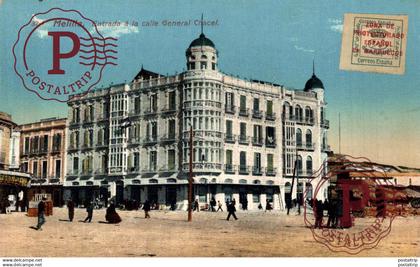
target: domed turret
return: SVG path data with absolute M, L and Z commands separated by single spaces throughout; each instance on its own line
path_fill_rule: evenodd
M 217 51 L 213 42 L 209 38 L 208 39 L 202 31 L 197 39 L 193 40 L 189 46 L 186 51 L 187 67 L 188 70 L 217 70 Z
M 322 82 L 315 74 L 315 70 L 314 63 L 313 64 L 313 72 L 312 76 L 306 83 L 304 89 L 305 92 L 311 91 L 313 89 L 324 89 L 324 86 Z

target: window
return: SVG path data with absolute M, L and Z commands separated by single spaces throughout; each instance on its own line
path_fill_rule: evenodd
M 93 134 L 93 129 L 90 129 L 89 132 L 89 146 L 92 147 L 93 145 L 93 137 L 94 139 Z
M 176 108 L 176 93 L 175 91 L 171 91 L 170 93 L 169 91 L 168 102 L 168 106 L 169 110 L 175 110 Z
M 275 143 L 275 127 L 266 127 L 266 144 L 269 145 L 274 145 Z
M 296 120 L 301 121 L 302 121 L 303 117 L 303 111 L 302 109 L 298 104 L 295 108 L 295 114 Z
M 216 69 L 216 65 L 213 61 L 212 66 L 212 70 L 215 70 Z
M 168 137 L 171 139 L 175 139 L 176 128 L 176 124 L 175 120 L 169 120 L 168 123 Z
M 74 172 L 78 172 L 79 168 L 79 159 L 78 157 L 74 157 L 73 160 L 73 170 Z
M 246 138 L 246 124 L 245 122 L 241 122 L 240 125 L 240 138 L 243 140 L 247 139 Z
M 93 105 L 89 105 L 89 113 L 90 119 L 89 117 L 90 121 L 94 121 L 94 106 Z
M 302 144 L 302 132 L 300 128 L 299 127 L 296 131 L 296 144 L 297 146 L 301 146 Z
M 302 174 L 302 157 L 299 155 L 298 154 L 296 162 L 297 166 L 296 165 L 298 175 L 301 174 Z
M 246 111 L 246 96 L 242 95 L 240 97 L 240 110 L 242 111 Z
M 257 112 L 260 110 L 259 107 L 259 100 L 258 98 L 254 98 L 253 103 L 253 110 Z
M 254 172 L 256 173 L 260 173 L 261 169 L 261 154 L 259 153 L 254 153 Z
M 29 137 L 25 137 L 25 143 L 24 150 L 24 154 L 28 154 L 29 152 L 30 144 Z
M 103 143 L 103 134 L 104 130 L 103 129 L 99 129 L 97 133 L 97 143 L 98 145 L 102 145 Z
M 191 62 L 190 65 L 190 69 L 192 70 L 196 68 L 195 66 L 195 62 Z
M 226 99 L 225 98 L 226 103 L 226 107 L 229 108 L 233 108 L 234 104 L 234 97 L 233 93 L 227 92 L 226 93 L 225 97 Z
M 240 165 L 241 169 L 246 169 L 246 164 L 247 166 L 246 159 L 246 153 L 245 151 L 241 151 L 240 154 Z
M 266 103 L 266 113 L 268 116 L 272 116 L 273 114 L 273 102 L 270 100 L 269 99 Z
M 48 141 L 49 137 L 48 135 L 44 135 L 42 139 L 41 140 L 41 151 L 43 152 L 47 152 L 48 150 Z
M 28 162 L 23 162 L 21 169 L 22 172 L 28 172 Z
M 53 137 L 53 151 L 59 151 L 61 147 L 61 134 L 55 134 Z
M 306 162 L 306 172 L 308 175 L 312 175 L 313 166 L 312 165 L 312 157 L 310 156 L 308 156 Z
M 312 122 L 313 112 L 310 107 L 307 106 L 305 109 L 305 118 L 307 122 Z
M 257 143 L 261 143 L 262 135 L 262 126 L 260 125 L 254 125 L 254 142 Z
M 150 125 L 150 131 L 151 129 L 150 135 L 152 139 L 157 139 L 157 122 L 153 121 L 155 122 L 151 122 Z
M 55 163 L 55 177 L 57 178 L 61 178 L 61 160 L 56 160 Z
M 231 138 L 232 136 L 232 121 L 230 120 L 226 120 L 226 136 L 227 138 Z
M 141 100 L 140 96 L 135 96 L 134 101 L 134 111 L 136 114 L 140 113 L 141 108 L 140 101 L 141 103 L 140 99 Z
M 80 120 L 80 109 L 79 107 L 75 107 L 74 109 L 73 107 L 73 118 L 72 122 L 75 123 L 79 122 Z
M 267 170 L 268 172 L 272 172 L 274 170 L 273 165 L 273 154 L 267 154 Z
M 150 96 L 150 112 L 157 112 L 157 94 L 154 94 Z
M 200 68 L 203 69 L 207 69 L 207 62 L 201 62 L 200 64 Z
M 311 147 L 312 147 L 312 134 L 311 130 L 307 129 L 306 134 L 306 146 Z
M 260 194 L 258 192 L 254 192 L 253 195 L 253 203 L 260 203 Z
M 175 150 L 171 149 L 172 150 L 168 150 L 168 163 L 167 161 L 168 166 L 168 170 L 175 170 Z
M 149 160 L 149 166 L 150 170 L 155 171 L 156 171 L 157 165 L 157 152 L 155 151 L 151 151 L 149 157 L 150 157 Z
M 233 151 L 231 150 L 226 150 L 226 165 L 231 168 L 232 166 L 232 159 Z
M 38 175 L 38 163 L 37 161 L 33 161 L 32 172 L 32 173 L 36 178 Z
M 47 165 L 47 161 L 42 161 L 42 178 L 46 178 L 47 176 L 48 169 Z

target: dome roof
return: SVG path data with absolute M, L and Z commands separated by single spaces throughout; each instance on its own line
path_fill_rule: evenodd
M 316 88 L 320 88 L 324 89 L 324 87 L 322 82 L 314 73 L 311 78 L 306 82 L 305 86 L 304 91 L 310 91 L 312 89 Z
M 189 47 L 189 48 L 197 46 L 209 46 L 215 48 L 215 46 L 213 42 L 209 39 L 208 39 L 202 32 L 198 38 L 192 41 Z

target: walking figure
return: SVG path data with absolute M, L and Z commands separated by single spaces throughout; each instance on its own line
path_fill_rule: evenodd
M 216 212 L 220 211 L 219 210 L 223 212 L 222 205 L 222 204 L 219 200 L 218 203 L 218 208 Z
M 272 209 L 272 207 L 268 199 L 266 201 L 266 211 L 271 211 Z
M 321 200 L 315 200 L 315 208 L 316 206 L 315 215 L 316 220 L 315 223 L 315 228 L 322 228 L 323 212 L 323 205 Z
M 89 201 L 88 203 L 87 201 L 86 210 L 88 214 L 84 221 L 82 221 L 86 223 L 88 221 L 90 223 L 92 219 L 93 213 L 93 208 L 94 208 L 92 203 Z
M 233 216 L 235 220 L 239 220 L 238 219 L 235 214 L 236 209 L 234 205 L 233 206 L 233 202 L 229 202 L 227 206 L 228 214 L 227 218 L 228 222 L 231 215 Z
M 36 229 L 38 230 L 42 230 L 42 226 L 45 222 L 45 202 L 44 202 L 46 199 L 44 196 L 40 202 L 39 201 L 38 208 L 38 223 Z
M 215 197 L 213 197 L 210 202 L 210 211 L 213 212 L 215 211 L 216 201 L 214 198 Z
M 71 198 L 70 198 L 67 203 L 68 211 L 68 213 L 69 221 L 72 222 L 74 217 L 74 211 L 75 205 Z
M 151 210 L 151 206 L 149 201 L 147 200 L 146 200 L 143 206 L 143 209 L 145 213 L 145 218 L 150 218 L 149 211 Z
M 196 211 L 196 209 L 198 213 L 199 211 L 199 204 L 197 199 L 195 200 L 193 205 L 194 205 L 193 211 Z

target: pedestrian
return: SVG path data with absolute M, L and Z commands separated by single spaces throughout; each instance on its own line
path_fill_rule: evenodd
M 45 203 L 46 199 L 44 196 L 40 202 L 39 201 L 38 208 L 38 223 L 36 227 L 37 230 L 42 230 L 42 226 L 45 222 Z
M 122 221 L 120 217 L 116 211 L 115 206 L 116 205 L 112 202 L 108 208 L 107 207 L 105 218 L 107 222 L 112 224 L 116 224 Z
M 215 211 L 216 201 L 214 197 L 213 196 L 210 202 L 210 208 L 211 212 L 215 212 L 216 210 Z
M 264 207 L 260 204 L 262 203 L 259 203 L 258 208 L 260 210 L 264 209 L 262 208 Z
M 243 200 L 242 207 L 242 209 L 245 210 L 247 210 L 248 204 L 248 202 L 246 198 Z
M 218 208 L 216 212 L 220 211 L 219 210 L 223 212 L 222 205 L 223 204 L 219 201 L 217 201 L 218 205 Z
M 71 198 L 70 198 L 67 203 L 68 211 L 68 213 L 69 221 L 72 222 L 74 217 L 74 211 L 75 205 Z
M 236 209 L 234 205 L 233 206 L 233 202 L 228 202 L 227 207 L 228 213 L 227 220 L 228 222 L 231 215 L 233 216 L 235 220 L 239 220 L 238 219 L 235 214 Z
M 88 201 L 86 205 L 86 210 L 88 215 L 87 216 L 83 222 L 87 223 L 86 222 L 88 221 L 90 223 L 92 219 L 93 215 L 93 203 L 89 201 Z
M 333 198 L 331 201 L 326 201 L 326 207 L 328 214 L 327 227 L 329 228 L 334 227 L 335 217 L 335 208 L 336 202 Z
M 196 211 L 199 212 L 199 204 L 198 199 L 195 199 L 194 204 L 193 212 L 194 211 L 198 210 Z
M 146 200 L 143 206 L 143 209 L 145 213 L 145 218 L 150 218 L 149 211 L 151 210 L 151 206 L 149 201 L 147 200 Z
M 272 209 L 271 203 L 270 203 L 268 199 L 266 201 L 266 211 L 271 211 Z
M 323 205 L 321 200 L 316 200 L 315 198 L 315 220 L 316 218 L 315 224 L 315 228 L 322 228 L 323 210 Z
M 341 219 L 343 215 L 343 204 L 342 199 L 338 198 L 337 201 L 335 213 L 335 227 L 340 228 L 342 228 L 341 221 Z
M 233 198 L 232 203 L 235 208 L 236 208 L 236 202 L 235 198 Z

